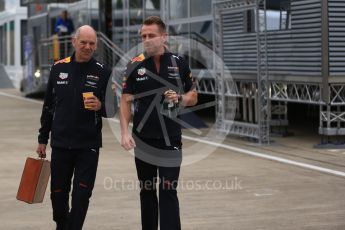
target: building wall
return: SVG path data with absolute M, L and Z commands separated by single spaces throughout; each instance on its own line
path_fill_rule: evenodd
M 21 45 L 22 39 L 21 41 L 22 36 L 21 31 L 21 21 L 26 19 L 27 15 L 26 12 L 26 8 L 21 7 L 10 11 L 6 11 L 0 12 L 0 22 L 1 38 L 0 36 L 1 46 L 0 44 L 1 53 L 0 62 L 6 65 L 13 66 L 19 66 L 22 64 L 21 59 Z
M 7 72 L 14 84 L 16 88 L 19 88 L 19 83 L 22 76 L 22 39 L 21 27 L 23 20 L 26 20 L 27 16 L 27 12 L 25 7 L 18 7 L 11 10 L 7 10 L 0 13 L 0 63 L 4 64 L 5 68 Z
M 207 68 L 198 60 L 202 60 L 202 63 L 207 63 L 212 69 L 212 55 L 209 53 L 203 55 L 197 52 L 201 49 L 199 44 L 205 45 L 212 52 L 212 0 L 125 0 L 113 0 L 113 42 L 128 53 L 131 49 L 132 53 L 140 52 L 141 47 L 137 45 L 140 44 L 139 30 L 143 21 L 147 16 L 156 15 L 162 17 L 168 26 L 168 32 L 170 36 L 181 36 L 191 40 L 187 40 L 187 46 L 183 54 L 190 63 L 193 68 Z
M 329 17 L 329 52 L 330 76 L 334 76 L 338 78 L 345 76 L 345 16 L 345 1 L 341 0 L 328 0 L 329 13 L 328 11 Z
M 113 32 L 113 36 L 112 41 L 122 49 L 126 51 L 133 50 L 133 54 L 137 51 L 132 49 L 137 46 L 140 42 L 139 37 L 139 33 L 140 26 L 145 18 L 153 15 L 160 16 L 161 12 L 162 0 L 113 0 L 112 3 Z M 139 46 L 137 50 L 139 52 Z
M 184 48 L 179 46 L 180 50 L 173 50 L 180 52 L 179 54 L 189 61 L 191 68 L 196 69 L 213 69 L 213 57 L 212 53 L 213 47 L 213 28 L 212 5 L 212 0 L 165 0 L 165 13 L 164 17 L 167 23 L 169 35 L 186 38 L 187 40 L 183 42 Z M 174 39 L 170 39 L 173 46 Z
M 0 0 L 0 12 L 4 11 L 5 9 L 5 0 Z
M 268 30 L 267 34 L 268 56 L 268 69 L 272 80 L 283 80 L 287 77 L 292 76 L 296 77 L 296 81 L 305 81 L 309 79 L 316 81 L 321 81 L 321 65 L 322 61 L 321 48 L 321 0 L 300 0 L 298 1 L 291 1 L 291 11 L 290 15 L 291 21 L 287 24 L 276 28 L 274 21 L 278 20 L 278 27 L 280 23 L 280 17 L 274 16 L 277 12 L 280 16 L 280 9 L 276 12 L 271 10 L 267 10 L 267 20 Z M 221 20 L 223 28 L 222 34 L 223 52 L 223 58 L 225 63 L 230 70 L 234 78 L 239 78 L 247 76 L 251 76 L 256 77 L 257 65 L 257 51 L 256 32 L 255 13 L 246 11 L 245 12 L 227 13 L 222 16 Z M 250 12 L 253 17 L 247 17 Z M 283 14 L 288 13 L 282 10 Z

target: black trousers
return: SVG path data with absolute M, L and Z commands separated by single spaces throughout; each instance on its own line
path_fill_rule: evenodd
M 91 196 L 96 176 L 99 154 L 99 149 L 82 149 L 72 150 L 57 148 L 52 147 L 51 168 L 51 199 L 53 211 L 53 219 L 57 225 L 57 229 L 81 230 L 85 219 L 89 204 L 89 200 Z M 71 188 L 72 175 L 73 177 L 73 186 L 71 208 L 69 206 L 69 195 Z
M 177 195 L 178 177 L 179 179 L 180 168 L 182 153 L 180 140 L 172 141 L 170 146 L 166 146 L 164 140 L 145 140 L 143 143 L 136 138 L 135 159 L 137 174 L 140 184 L 141 189 L 140 194 L 142 230 L 158 230 L 158 220 L 160 217 L 160 230 L 180 230 L 181 228 L 179 207 L 179 203 Z M 156 161 L 150 162 L 151 157 L 145 158 L 147 151 L 160 151 L 166 154 L 175 154 L 180 160 L 180 164 L 173 167 L 158 166 Z M 156 185 L 158 184 L 159 188 L 159 201 L 158 203 Z M 149 147 L 154 147 L 154 150 L 153 150 Z M 164 161 L 164 159 L 160 159 L 160 161 Z M 157 156 L 157 153 L 152 155 Z M 141 153 L 146 152 L 145 155 Z

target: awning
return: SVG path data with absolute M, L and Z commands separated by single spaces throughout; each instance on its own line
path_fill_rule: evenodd
M 22 6 L 27 6 L 29 4 L 41 4 L 58 3 L 71 3 L 81 1 L 79 0 L 21 0 L 20 2 Z

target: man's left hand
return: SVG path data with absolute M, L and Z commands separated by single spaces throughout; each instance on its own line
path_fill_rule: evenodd
M 179 103 L 179 96 L 176 92 L 172 90 L 167 90 L 169 91 L 165 91 L 164 94 L 165 98 L 169 100 L 169 101 L 173 101 L 175 104 Z
M 101 104 L 100 100 L 95 96 L 91 96 L 87 98 L 84 102 L 85 106 L 89 107 L 87 109 L 87 110 L 96 111 L 100 110 L 102 105 Z

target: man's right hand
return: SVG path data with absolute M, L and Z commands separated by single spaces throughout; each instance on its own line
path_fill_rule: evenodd
M 130 150 L 136 146 L 135 142 L 132 136 L 128 134 L 124 135 L 122 135 L 121 141 L 121 145 L 124 149 L 128 151 L 129 150 Z
M 37 150 L 36 151 L 39 157 L 42 158 L 46 158 L 46 144 L 38 144 Z

